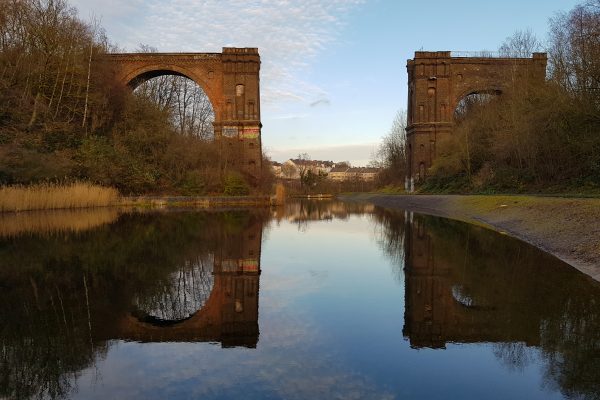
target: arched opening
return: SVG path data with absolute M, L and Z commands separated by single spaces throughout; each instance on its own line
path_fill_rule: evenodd
M 463 306 L 467 308 L 473 308 L 477 306 L 474 300 L 470 295 L 463 285 L 453 285 L 451 289 L 452 296 L 456 302 Z
M 214 276 L 213 272 L 214 260 L 213 256 L 206 256 L 195 260 L 189 260 L 163 279 L 157 279 L 154 285 L 136 296 L 134 303 L 134 310 L 132 314 L 142 322 L 148 323 L 157 326 L 170 326 L 187 320 L 204 307 L 213 289 L 214 283 Z
M 455 301 L 463 307 L 474 310 L 489 310 L 494 308 L 485 302 L 485 299 L 475 299 L 469 289 L 469 288 L 464 285 L 460 284 L 452 285 L 451 292 L 452 296 Z
M 499 91 L 501 90 L 491 89 L 489 90 L 473 91 L 460 98 L 454 111 L 454 121 L 458 123 L 462 122 L 467 116 L 475 110 L 488 104 L 503 92 Z
M 162 110 L 168 114 L 174 129 L 181 135 L 199 138 L 205 140 L 214 140 L 214 130 L 215 112 L 212 104 L 207 94 L 201 86 L 189 77 L 176 71 L 164 70 L 152 70 L 139 75 L 129 82 L 128 86 L 132 88 L 135 95 L 145 98 L 155 103 Z

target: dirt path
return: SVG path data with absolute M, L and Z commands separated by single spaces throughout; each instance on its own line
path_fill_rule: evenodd
M 471 196 L 449 195 L 393 195 L 361 194 L 342 197 L 348 201 L 367 201 L 383 207 L 405 209 L 421 213 L 445 217 L 482 225 L 495 230 L 506 233 L 536 246 L 566 262 L 600 282 L 600 199 L 584 199 L 549 197 L 523 196 Z

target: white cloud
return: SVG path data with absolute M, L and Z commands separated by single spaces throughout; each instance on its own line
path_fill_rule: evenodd
M 134 1 L 96 0 L 74 0 L 74 4 L 81 10 L 83 19 L 91 12 L 103 18 L 104 23 L 110 25 L 108 32 L 118 37 L 110 37 L 131 52 L 142 42 L 162 51 L 219 52 L 223 46 L 258 47 L 261 55 L 262 65 L 262 102 L 270 104 L 286 101 L 300 101 L 308 104 L 328 96 L 322 89 L 306 81 L 302 76 L 316 56 L 335 40 L 348 12 L 361 4 L 364 0 L 334 0 L 330 1 L 314 0 L 168 0 Z
M 330 100 L 325 98 L 326 99 L 320 99 L 315 101 L 311 103 L 310 104 L 311 107 L 316 107 L 320 105 L 329 105 L 331 104 Z

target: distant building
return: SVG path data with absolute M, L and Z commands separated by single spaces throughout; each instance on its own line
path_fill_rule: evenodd
M 366 181 L 374 181 L 379 171 L 379 169 L 378 168 L 368 167 L 360 167 L 358 168 L 350 168 L 349 173 L 354 177 L 361 180 Z
M 281 165 L 281 177 L 287 179 L 300 179 L 301 172 L 309 170 L 316 174 L 328 175 L 330 170 L 336 165 L 333 161 L 310 160 L 294 159 L 289 159 Z
M 379 170 L 378 168 L 364 167 L 352 167 L 346 162 L 342 162 L 336 163 L 332 161 L 290 159 L 282 163 L 272 162 L 272 168 L 276 176 L 280 178 L 294 180 L 300 179 L 301 171 L 311 171 L 315 174 L 326 175 L 328 180 L 337 181 L 361 180 L 367 182 L 374 181 Z
M 331 169 L 328 178 L 334 181 L 339 181 L 360 180 L 368 182 L 370 181 L 374 181 L 376 177 L 379 170 L 378 168 L 366 167 L 350 167 L 344 164 L 341 166 L 337 166 Z
M 347 172 L 350 168 L 347 164 L 343 164 L 339 166 L 336 166 L 330 170 L 328 177 L 330 180 L 337 181 L 343 181 L 347 179 Z
M 282 164 L 278 162 L 274 161 L 271 161 L 271 168 L 273 172 L 276 177 L 281 178 L 282 176 Z

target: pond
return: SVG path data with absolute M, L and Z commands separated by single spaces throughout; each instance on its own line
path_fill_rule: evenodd
M 451 220 L 331 200 L 294 202 L 275 209 L 191 211 L 68 211 L 0 216 L 0 398 L 147 399 L 304 399 L 308 398 L 345 399 L 597 399 L 600 395 L 600 285 L 564 263 L 524 243 L 485 229 Z

